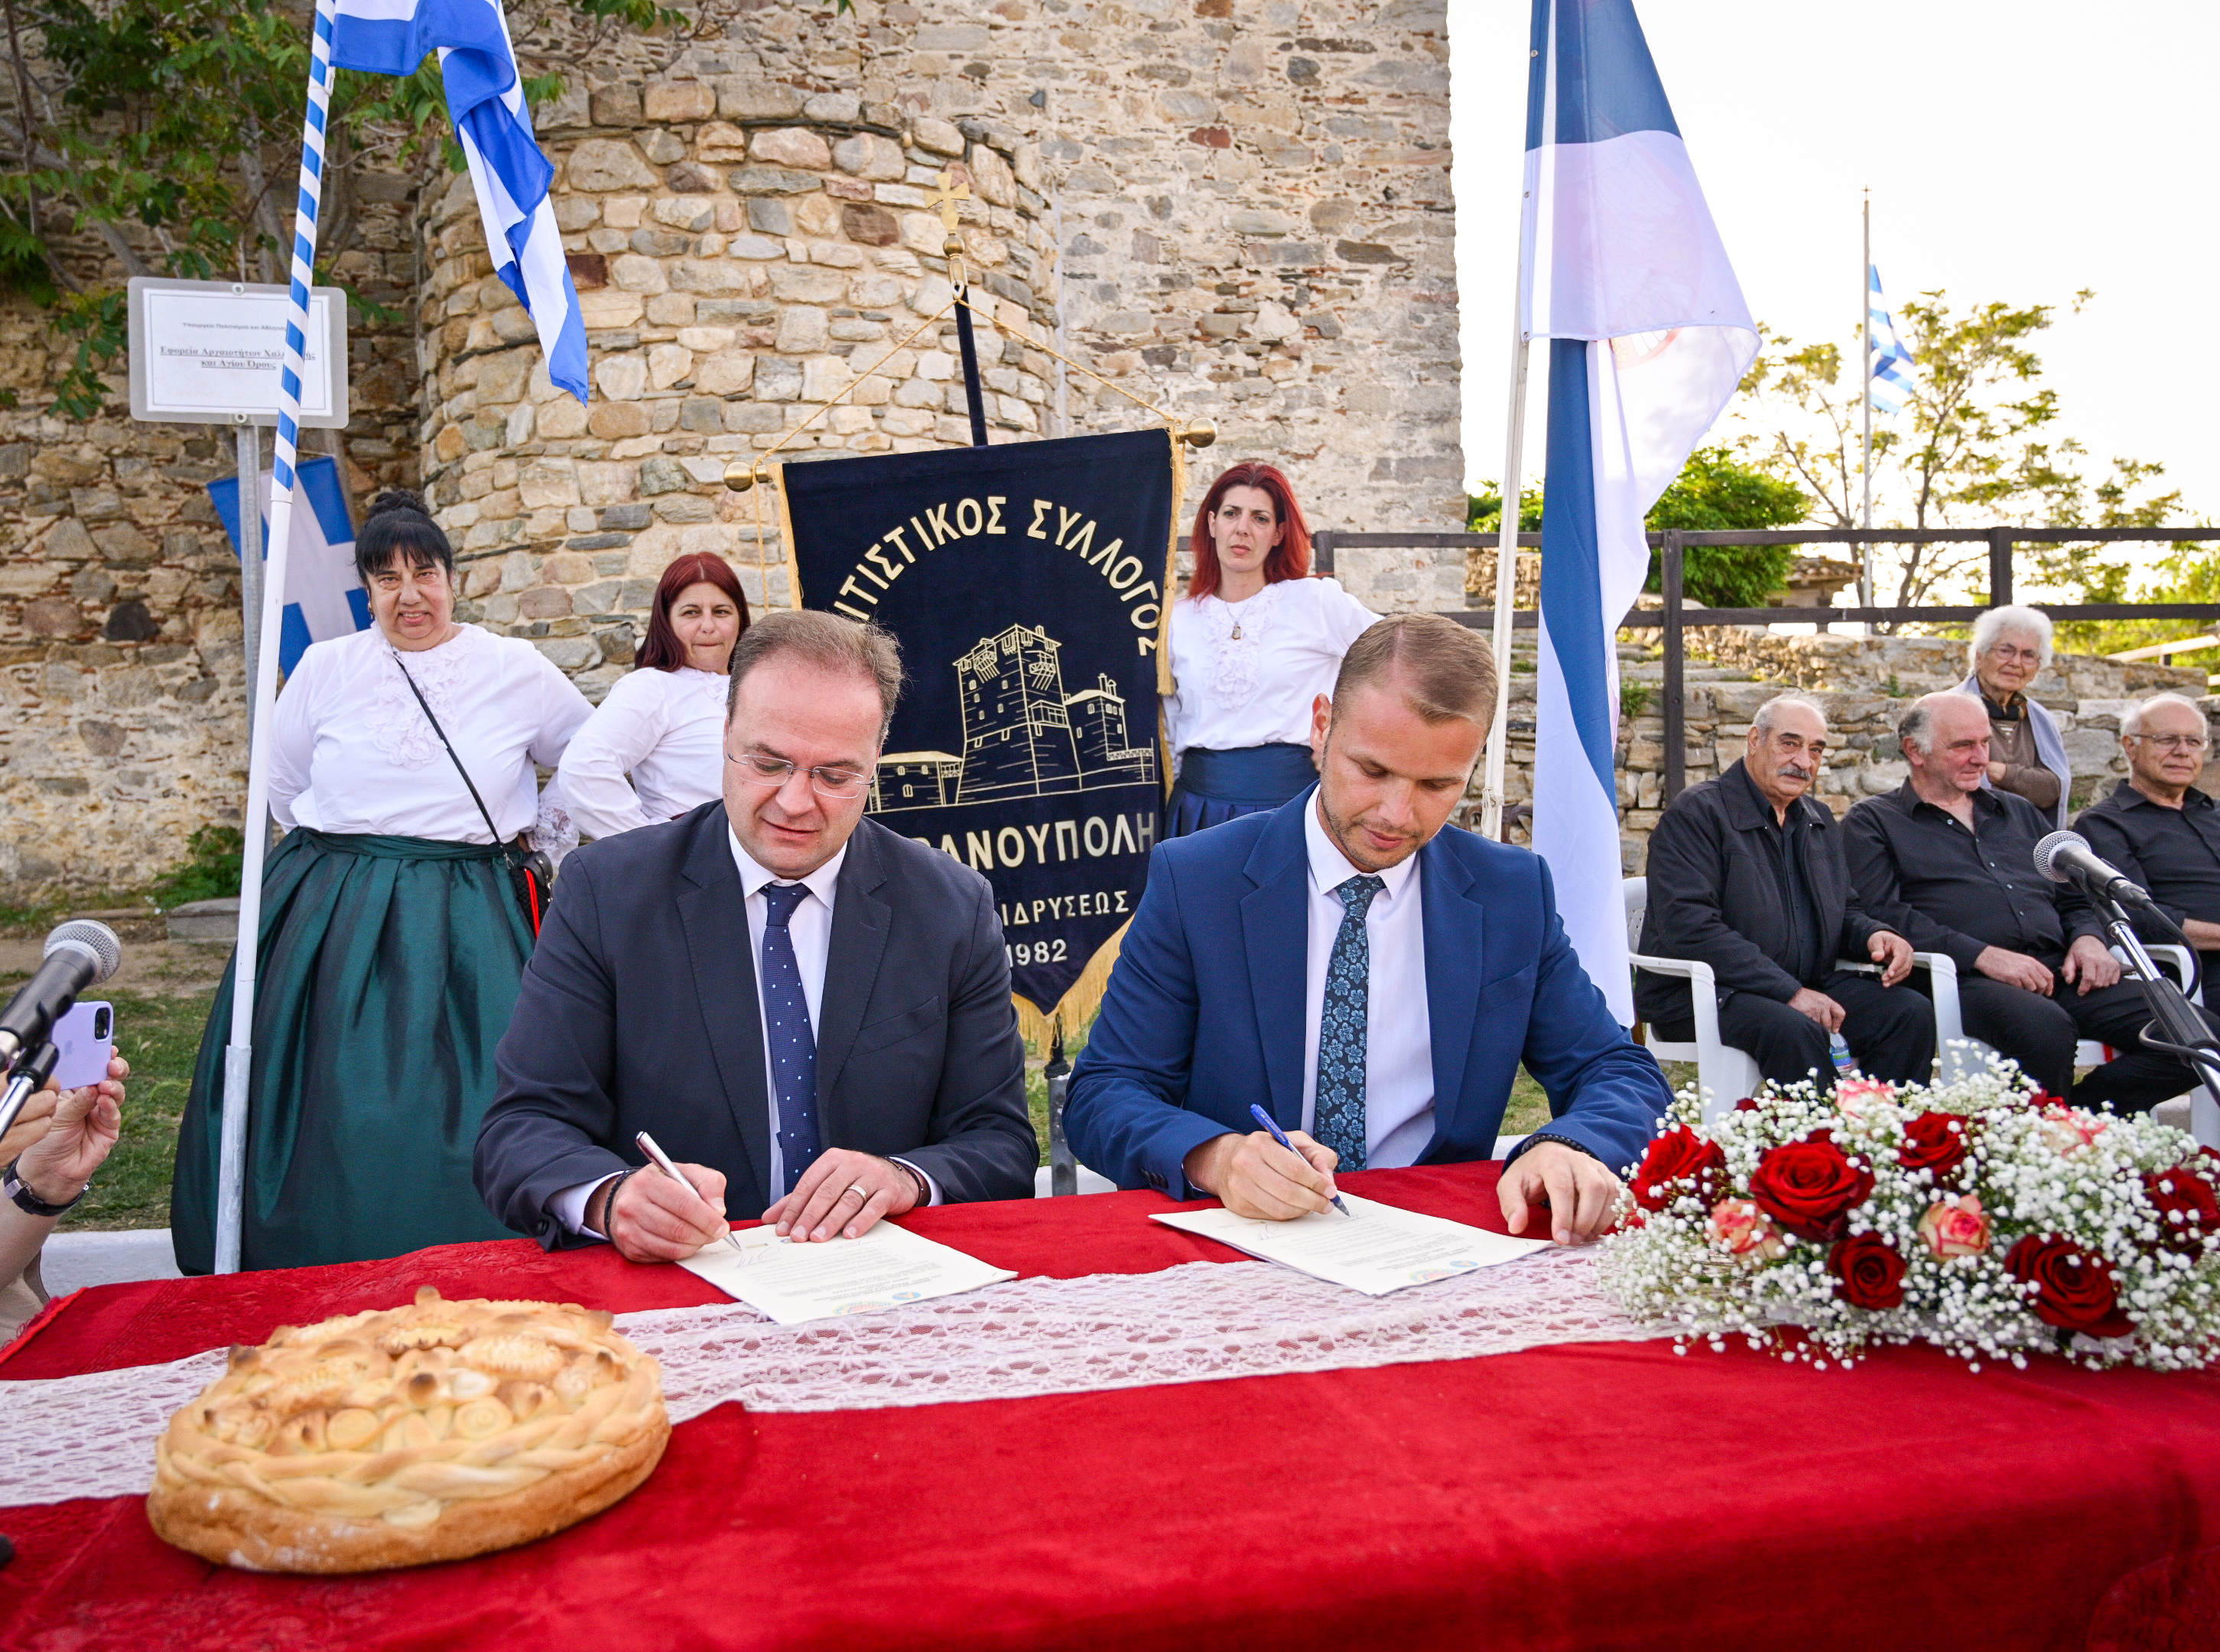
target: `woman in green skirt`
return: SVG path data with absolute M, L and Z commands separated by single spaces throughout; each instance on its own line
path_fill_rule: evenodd
M 390 491 L 377 498 L 357 539 L 357 568 L 370 594 L 371 628 L 307 648 L 289 676 L 272 717 L 271 814 L 289 831 L 268 857 L 263 886 L 242 1219 L 242 1267 L 264 1269 L 386 1257 L 440 1243 L 511 1237 L 479 1200 L 471 1178 L 475 1137 L 495 1086 L 494 1050 L 508 1022 L 533 932 L 514 871 L 539 808 L 534 764 L 554 766 L 590 705 L 533 644 L 454 622 L 453 551 L 414 495 Z M 234 977 L 228 969 L 206 1027 L 180 1136 L 172 1200 L 173 1241 L 185 1274 L 213 1271 L 225 1047 L 230 1041 Z

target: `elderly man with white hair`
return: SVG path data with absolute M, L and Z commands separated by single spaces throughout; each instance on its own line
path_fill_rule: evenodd
M 2206 714 L 2194 701 L 2168 692 L 2143 701 L 2123 718 L 2121 739 L 2131 771 L 2109 795 L 2084 811 L 2074 824 L 2097 852 L 2147 889 L 2165 913 L 2200 951 L 2220 955 L 2220 805 L 2198 788 L 2211 740 Z M 2175 938 L 2150 925 L 2144 938 L 2155 941 Z
M 1913 963 L 1911 944 L 1864 910 L 1850 878 L 1841 829 L 1830 810 L 1809 795 L 1828 751 L 1828 725 L 1818 705 L 1798 695 L 1779 695 L 1757 709 L 1743 757 L 1722 775 L 1684 791 L 1660 819 L 1647 848 L 1649 895 L 1640 950 L 1645 954 L 1705 961 L 1715 972 L 1722 1036 L 1752 1055 L 1765 1079 L 1782 1085 L 1809 1078 L 1829 1089 L 1836 1079 L 1830 1038 L 1838 1032 L 1867 1075 L 1894 1082 L 1928 1080 L 1936 1046 L 1930 1004 L 1903 982 Z M 1637 971 L 1637 1012 L 1669 1039 L 1694 1036 L 1688 982 Z M 1879 976 L 1842 969 L 1843 958 L 1880 963 Z
M 2010 605 L 1988 609 L 1975 623 L 1967 653 L 1972 670 L 1959 691 L 1980 697 L 1988 712 L 1992 739 L 1984 784 L 2024 797 L 2048 815 L 2053 826 L 2064 826 L 2071 781 L 2071 768 L 2056 721 L 2047 709 L 2027 695 L 2026 688 L 2050 662 L 2053 651 L 2053 622 L 2041 610 L 2025 606 Z
M 1896 793 L 1867 799 L 1851 809 L 1843 824 L 1852 875 L 1868 912 L 1925 951 L 1948 953 L 1956 964 L 1964 1031 L 2012 1059 L 2042 1088 L 2088 1107 L 2108 1104 L 2121 1113 L 2141 1113 L 2192 1086 L 2186 1065 L 2140 1044 L 2148 1006 L 2107 949 L 2099 917 L 2077 887 L 2051 883 L 2033 865 L 2033 851 L 2050 823 L 2025 799 L 1983 784 L 1990 751 L 1989 720 L 1967 695 L 1947 691 L 1915 701 L 1898 730 L 1911 776 Z M 2123 1053 L 2074 1082 L 2076 1044 L 2084 1038 L 2109 1045 Z

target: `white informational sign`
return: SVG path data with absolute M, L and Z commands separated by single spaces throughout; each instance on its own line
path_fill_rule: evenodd
M 286 286 L 135 277 L 128 284 L 131 413 L 134 420 L 180 422 L 276 424 L 280 398 L 280 377 L 291 305 Z M 304 427 L 340 427 L 347 422 L 346 296 L 337 288 L 315 288 L 310 292 L 298 422 Z

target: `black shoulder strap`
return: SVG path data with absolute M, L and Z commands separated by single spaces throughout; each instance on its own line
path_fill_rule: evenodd
M 402 662 L 398 653 L 389 651 L 429 723 L 463 780 L 487 826 L 492 843 L 498 847 L 502 841 L 497 828 L 478 791 L 418 686 Z

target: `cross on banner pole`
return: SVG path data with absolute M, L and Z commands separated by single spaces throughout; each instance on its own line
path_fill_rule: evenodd
M 968 281 L 963 262 L 956 203 L 971 198 L 968 185 L 955 184 L 950 171 L 941 172 L 938 188 L 927 194 L 928 203 L 938 207 L 944 228 L 944 252 L 948 260 L 951 288 L 957 298 L 957 321 L 961 364 L 964 377 L 972 445 L 979 447 L 988 445 L 972 319 L 967 302 Z
M 264 601 L 259 618 L 259 644 L 251 700 L 248 789 L 242 823 L 244 844 L 230 1041 L 225 1049 L 215 1264 L 218 1274 L 239 1271 L 242 1248 L 244 1181 L 263 870 L 267 845 L 270 745 L 282 626 L 283 602 Z M 290 309 L 286 332 L 273 459 L 274 477 L 262 589 L 284 593 L 295 494 L 301 394 L 317 229 L 336 0 L 315 0 L 296 222 L 290 257 Z M 247 490 L 240 501 L 242 524 L 255 509 L 254 491 Z M 329 364 L 334 373 L 346 371 L 342 361 Z

